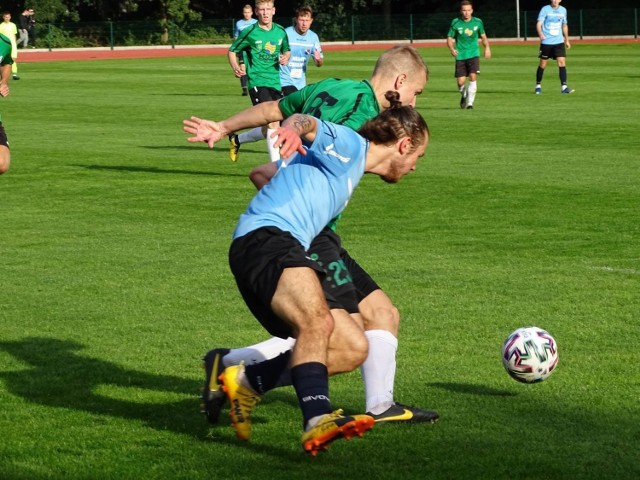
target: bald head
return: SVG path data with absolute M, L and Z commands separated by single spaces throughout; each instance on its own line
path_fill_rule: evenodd
M 428 79 L 429 72 L 427 66 L 419 52 L 414 48 L 408 45 L 394 46 L 380 55 L 372 73 L 371 82 L 382 110 L 389 108 L 390 104 L 384 95 L 390 90 L 399 92 L 402 105 L 415 106 L 416 96 L 422 93 Z

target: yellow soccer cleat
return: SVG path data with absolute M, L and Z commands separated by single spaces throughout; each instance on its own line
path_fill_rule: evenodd
M 319 452 L 327 449 L 330 443 L 337 439 L 342 438 L 349 440 L 355 436 L 361 436 L 374 425 L 375 421 L 370 415 L 357 415 L 343 416 L 343 410 L 339 409 L 329 414 L 324 415 L 316 425 L 304 433 L 302 437 L 302 444 L 304 450 L 315 457 Z
M 220 374 L 219 379 L 230 403 L 230 414 L 233 426 L 236 431 L 237 438 L 245 441 L 249 439 L 251 431 L 251 413 L 256 404 L 260 401 L 260 396 L 251 389 L 246 387 L 241 384 L 241 379 L 244 375 L 245 367 L 242 363 L 241 365 L 233 366 L 227 368 Z
M 235 134 L 230 134 L 228 138 L 230 143 L 229 148 L 229 156 L 231 160 L 231 161 L 235 162 L 238 160 L 239 156 L 240 144 L 238 140 L 238 136 Z

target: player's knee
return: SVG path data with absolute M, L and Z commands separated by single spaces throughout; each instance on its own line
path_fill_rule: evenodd
M 385 330 L 390 332 L 395 336 L 397 336 L 400 322 L 400 311 L 392 304 L 387 305 L 389 306 L 380 307 L 373 310 L 372 314 L 362 318 L 364 319 L 365 330 Z
M 341 367 L 341 371 L 346 372 L 353 371 L 362 365 L 367 358 L 369 345 L 366 336 L 362 335 L 352 335 L 344 346 L 343 351 L 343 361 Z

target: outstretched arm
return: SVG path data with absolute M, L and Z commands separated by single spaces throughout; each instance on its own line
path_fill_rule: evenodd
M 244 129 L 266 125 L 272 122 L 276 122 L 281 121 L 284 117 L 280 110 L 278 101 L 271 101 L 256 105 L 220 122 L 216 122 L 195 117 L 183 121 L 183 130 L 193 136 L 186 139 L 190 142 L 206 142 L 211 149 L 218 141 L 226 138 L 230 133 Z

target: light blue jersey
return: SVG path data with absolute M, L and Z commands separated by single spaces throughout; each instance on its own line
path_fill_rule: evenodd
M 312 144 L 304 146 L 308 147 L 307 155 L 295 154 L 273 177 L 254 197 L 245 212 L 241 215 L 233 236 L 234 240 L 262 227 L 272 226 L 291 233 L 307 250 L 312 241 L 330 221 L 344 210 L 353 191 L 364 174 L 366 153 L 368 148 L 368 142 L 350 128 L 316 119 L 318 123 L 318 131 Z
M 257 19 L 253 18 L 246 20 L 244 18 L 239 20 L 235 23 L 234 33 L 233 34 L 234 39 L 238 37 L 241 31 L 245 29 L 247 27 L 257 22 Z
M 542 32 L 545 38 L 541 42 L 542 44 L 551 45 L 555 45 L 564 43 L 564 38 L 562 30 L 563 25 L 567 25 L 567 11 L 564 7 L 559 6 L 555 9 L 550 5 L 546 5 L 541 10 L 537 19 L 542 25 Z
M 306 84 L 306 71 L 309 58 L 313 59 L 314 54 L 317 50 L 322 57 L 322 51 L 319 38 L 312 30 L 308 30 L 304 35 L 298 33 L 292 25 L 284 30 L 287 34 L 291 51 L 291 56 L 287 66 L 280 66 L 280 78 L 282 87 L 293 85 L 299 90 L 303 88 Z

